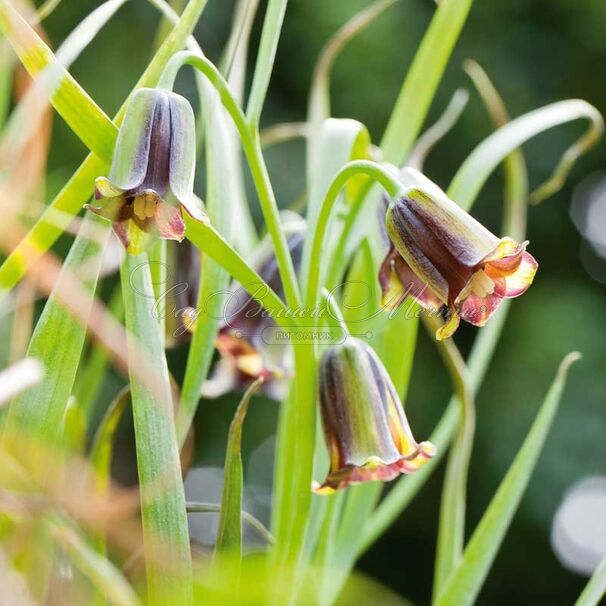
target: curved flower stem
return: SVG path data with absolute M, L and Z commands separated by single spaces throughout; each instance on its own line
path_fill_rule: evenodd
M 161 88 L 172 89 L 178 71 L 185 65 L 190 65 L 201 72 L 218 92 L 221 101 L 233 120 L 240 137 L 243 149 L 247 157 L 251 173 L 256 187 L 267 228 L 273 242 L 278 266 L 285 293 L 287 303 L 293 308 L 299 307 L 301 300 L 294 267 L 285 235 L 282 230 L 277 204 L 262 153 L 257 128 L 248 121 L 225 80 L 215 65 L 205 57 L 188 51 L 183 51 L 174 55 L 168 64 L 159 82 Z
M 449 576 L 456 567 L 462 555 L 464 544 L 467 475 L 472 448 L 475 429 L 475 407 L 473 382 L 462 355 L 451 338 L 443 341 L 436 341 L 436 345 L 453 382 L 454 391 L 460 405 L 459 426 L 448 459 L 441 501 L 434 579 L 434 595 L 437 600 Z M 434 335 L 441 324 L 435 316 L 423 315 L 423 321 L 430 335 Z
M 349 331 L 347 323 L 339 306 L 334 296 L 331 292 L 324 288 L 322 290 L 322 297 L 326 302 L 328 310 L 332 318 L 337 321 L 345 336 L 349 336 Z
M 395 197 L 404 187 L 399 181 L 388 169 L 374 162 L 362 160 L 350 162 L 339 171 L 333 180 L 326 194 L 319 213 L 312 243 L 308 267 L 308 276 L 307 287 L 305 291 L 307 306 L 314 306 L 318 301 L 321 276 L 321 264 L 320 260 L 332 212 L 341 190 L 349 179 L 357 175 L 365 174 L 378 183 L 386 190 L 389 195 Z M 349 214 L 354 213 L 354 208 L 352 207 Z

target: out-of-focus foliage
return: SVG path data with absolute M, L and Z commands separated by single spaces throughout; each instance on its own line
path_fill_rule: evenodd
M 582 176 L 606 167 L 606 148 L 602 144 L 578 164 L 565 188 L 549 201 L 530 209 L 528 235 L 542 268 L 523 306 L 513 306 L 506 330 L 477 401 L 478 430 L 469 484 L 468 519 L 473 528 L 523 439 L 560 359 L 569 350 L 580 350 L 584 357 L 570 377 L 567 400 L 562 406 L 535 475 L 480 598 L 480 605 L 572 604 L 586 580 L 562 569 L 549 546 L 549 529 L 557 503 L 573 480 L 602 472 L 605 458 L 604 422 L 606 343 L 602 337 L 606 300 L 606 289 L 589 277 L 579 262 L 579 238 L 567 214 L 573 188 Z M 606 66 L 606 3 L 602 0 L 484 0 L 475 4 L 433 106 L 430 121 L 442 110 L 456 87 L 471 86 L 460 65 L 465 58 L 476 58 L 489 73 L 514 116 L 560 98 L 579 97 L 606 111 L 606 87 L 598 66 Z M 368 126 L 374 141 L 381 134 L 404 74 L 435 6 L 431 0 L 401 0 L 347 47 L 333 69 L 332 105 L 335 116 L 356 118 Z M 305 119 L 308 88 L 316 56 L 328 37 L 368 1 L 290 0 L 263 122 Z M 110 116 L 114 114 L 149 60 L 147 47 L 139 42 L 153 36 L 158 14 L 143 0 L 132 0 L 122 9 L 121 18 L 113 20 L 72 68 L 75 77 Z M 427 580 L 432 574 L 441 474 L 436 475 L 400 520 L 363 559 L 359 568 L 418 603 L 428 603 Z M 263 441 L 274 432 L 276 405 L 263 401 L 256 404 L 243 439 L 244 464 L 250 484 L 245 487 L 244 501 L 255 501 L 254 513 L 267 522 L 267 498 L 271 476 L 271 444 Z M 450 395 L 450 383 L 428 339 L 420 338 L 408 403 L 421 436 L 429 434 Z M 427 175 L 444 186 L 469 151 L 491 131 L 490 120 L 474 93 L 460 122 L 426 162 Z M 207 403 L 198 417 L 196 465 L 221 466 L 227 430 L 238 400 L 224 398 Z M 303 144 L 295 141 L 266 154 L 281 206 L 291 205 L 302 193 L 305 172 Z M 56 193 L 87 152 L 61 119 L 54 122 L 47 194 Z M 524 148 L 534 185 L 548 177 L 559 155 L 580 131 L 576 124 L 542 135 Z M 233 4 L 232 0 L 211 0 L 197 36 L 205 52 L 215 62 L 227 36 Z M 96 6 L 97 0 L 66 0 L 44 25 L 51 42 L 59 42 Z M 502 183 L 494 177 L 481 194 L 475 213 L 492 228 L 499 226 Z M 103 399 L 109 400 L 122 383 L 118 378 L 104 386 Z M 179 88 L 194 95 L 193 78 L 188 74 L 179 78 Z M 183 368 L 185 353 L 177 349 L 169 360 L 174 368 Z M 472 328 L 461 327 L 461 344 L 474 333 Z M 128 419 L 120 430 L 128 444 Z

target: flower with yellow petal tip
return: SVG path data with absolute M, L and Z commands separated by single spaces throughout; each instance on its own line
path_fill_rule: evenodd
M 111 221 L 115 232 L 129 253 L 137 254 L 145 249 L 153 236 L 182 241 L 186 232 L 180 209 L 181 205 L 192 217 L 205 222 L 206 216 L 193 192 L 195 165 L 195 126 L 193 110 L 185 97 L 159 89 L 142 88 L 137 91 L 130 102 L 117 139 L 109 178 L 99 177 L 95 183 L 95 201 L 105 200 L 102 205 L 90 204 L 86 208 Z
M 389 481 L 402 474 L 414 472 L 436 453 L 435 446 L 429 442 L 417 443 L 413 436 L 401 403 L 387 372 L 374 351 L 360 339 L 349 338 L 344 344 L 334 346 L 326 351 L 320 363 L 319 376 L 320 402 L 324 431 L 330 458 L 330 469 L 322 485 L 313 486 L 317 494 L 331 494 L 350 485 L 371 481 Z
M 447 322 L 436 332 L 436 338 L 443 339 L 450 337 L 458 327 L 460 318 L 476 326 L 483 326 L 504 299 L 516 297 L 524 293 L 532 282 L 538 266 L 534 258 L 526 251 L 527 241 L 520 244 L 507 237 L 499 239 L 451 200 L 437 187 L 428 188 L 414 187 L 407 190 L 402 197 L 390 204 L 386 216 L 387 233 L 393 245 L 382 264 L 379 275 L 385 305 L 392 308 L 400 304 L 406 295 L 412 296 L 424 307 L 435 310 L 445 306 Z

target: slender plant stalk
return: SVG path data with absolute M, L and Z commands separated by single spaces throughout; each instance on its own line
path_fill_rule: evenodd
M 471 456 L 475 426 L 475 407 L 473 385 L 463 358 L 452 339 L 436 342 L 439 352 L 450 375 L 454 388 L 454 393 L 460 404 L 458 429 L 448 459 L 441 499 L 434 577 L 434 596 L 438 597 L 446 581 L 459 562 L 463 551 L 465 535 L 466 489 L 469 464 Z M 423 320 L 432 338 L 441 323 L 436 318 L 424 315 Z
M 158 85 L 171 90 L 178 71 L 185 65 L 190 65 L 201 72 L 216 89 L 225 108 L 230 115 L 239 133 L 242 146 L 247 158 L 268 230 L 275 248 L 275 253 L 287 303 L 294 309 L 300 306 L 300 295 L 293 263 L 289 251 L 285 235 L 282 230 L 276 199 L 269 177 L 259 142 L 254 129 L 248 121 L 225 80 L 215 65 L 205 57 L 186 51 L 175 55 L 168 64 Z
M 323 286 L 321 278 L 321 272 L 322 264 L 320 260 L 325 245 L 326 235 L 335 204 L 342 189 L 351 178 L 361 175 L 366 175 L 381 185 L 390 196 L 396 196 L 404 187 L 391 172 L 380 165 L 369 161 L 358 160 L 351 162 L 340 170 L 333 180 L 328 190 L 321 206 L 313 236 L 308 269 L 308 281 L 306 291 L 306 305 L 312 308 L 319 302 L 320 290 Z
M 163 606 L 168 603 L 189 604 L 192 599 L 191 559 L 184 493 L 174 421 L 171 387 L 158 323 L 153 316 L 154 294 L 147 255 L 127 255 L 121 267 L 122 290 L 125 308 L 125 321 L 128 334 L 128 360 L 143 358 L 155 378 L 153 391 L 131 372 L 131 394 L 136 442 L 149 603 L 154 605 Z

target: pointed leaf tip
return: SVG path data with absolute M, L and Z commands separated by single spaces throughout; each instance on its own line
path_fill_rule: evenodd
M 251 398 L 261 386 L 264 380 L 261 376 L 245 392 L 239 404 L 229 429 L 224 472 L 224 483 L 220 519 L 215 548 L 215 556 L 220 552 L 232 551 L 241 554 L 242 532 L 242 493 L 243 475 L 241 453 L 241 441 L 243 425 Z

